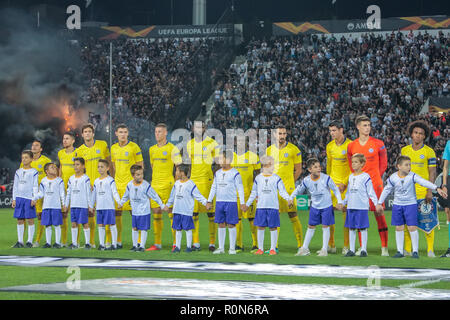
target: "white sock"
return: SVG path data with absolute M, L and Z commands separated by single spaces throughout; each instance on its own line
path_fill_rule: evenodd
M 182 230 L 176 230 L 176 246 L 179 250 L 181 248 L 182 232 Z
M 71 228 L 72 240 L 72 244 L 76 246 L 77 246 L 77 241 L 78 243 L 77 239 L 78 233 L 78 227 L 73 227 Z
M 105 246 L 105 236 L 106 234 L 105 227 L 98 227 L 99 238 L 100 246 Z
M 141 230 L 141 238 L 140 247 L 141 247 L 145 249 L 147 237 L 147 231 L 145 230 Z
M 55 243 L 59 245 L 61 244 L 61 227 L 59 224 L 58 226 L 54 226 L 55 230 Z
M 362 230 L 361 231 L 361 243 L 362 241 L 361 249 L 362 251 L 366 251 L 367 252 L 368 233 L 368 230 L 366 229 Z
M 90 244 L 90 228 L 86 228 L 88 229 L 83 229 L 84 231 L 85 240 L 85 244 Z
M 218 228 L 219 244 L 219 249 L 224 250 L 225 241 L 226 235 L 226 228 Z
M 34 225 L 29 225 L 28 228 L 28 240 L 27 242 L 33 243 L 33 241 L 35 230 L 35 225 L 33 224 Z
M 23 244 L 24 232 L 24 224 L 19 225 L 18 223 L 17 228 L 18 242 Z
M 354 254 L 355 252 L 355 246 L 356 236 L 357 230 L 355 229 L 350 229 L 349 232 L 349 242 L 350 248 L 349 248 Z
M 111 237 L 112 245 L 115 246 L 117 245 L 117 239 L 118 233 L 116 225 L 110 225 Z
M 258 249 L 262 250 L 263 251 L 264 251 L 263 246 L 264 248 L 264 238 L 265 232 L 264 228 L 263 230 L 258 229 L 257 234 Z
M 414 230 L 416 231 L 410 231 L 411 240 L 412 244 L 412 248 L 413 252 L 418 252 L 419 246 L 419 237 L 418 230 Z
M 397 251 L 403 254 L 404 252 L 404 230 L 400 231 L 396 231 L 396 239 Z
M 186 233 L 186 237 L 187 247 L 190 248 L 192 247 L 192 230 L 187 230 Z
M 52 234 L 52 230 L 51 226 L 46 226 L 45 228 L 46 242 L 47 244 L 51 244 Z
M 271 244 L 271 250 L 276 250 L 276 246 L 277 242 L 278 232 L 276 228 L 275 230 L 271 231 L 270 230 Z
M 230 241 L 230 250 L 235 250 L 236 240 L 237 232 L 236 227 L 232 227 L 234 228 L 228 228 Z
M 330 237 L 330 227 L 326 227 L 328 228 L 322 228 L 323 234 L 323 241 L 322 250 L 326 250 L 328 249 L 328 245 Z
M 132 230 L 132 239 L 133 247 L 137 247 L 137 244 L 139 232 L 138 230 Z
M 302 247 L 305 249 L 308 249 L 309 247 L 310 242 L 315 232 L 315 228 L 308 228 L 305 237 L 304 242 Z

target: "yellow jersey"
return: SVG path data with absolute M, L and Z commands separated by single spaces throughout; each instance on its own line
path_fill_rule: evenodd
M 266 149 L 266 155 L 273 157 L 274 161 L 274 173 L 278 175 L 282 180 L 286 187 L 286 188 L 290 185 L 295 185 L 294 176 L 294 165 L 297 164 L 302 163 L 302 159 L 301 152 L 298 147 L 288 142 L 284 147 L 280 149 L 274 144 L 273 144 Z
M 75 174 L 73 161 L 76 156 L 76 154 L 75 150 L 70 153 L 66 153 L 66 149 L 63 149 L 58 152 L 58 158 L 60 163 L 61 173 L 61 177 L 63 180 L 66 188 L 67 188 L 67 184 L 70 177 Z
M 341 145 L 337 145 L 335 140 L 333 140 L 327 144 L 326 148 L 326 152 L 327 164 L 326 172 L 336 184 L 341 184 L 347 185 L 349 176 L 351 172 L 350 166 L 347 157 L 347 150 L 348 144 L 353 141 L 345 137 L 344 141 Z
M 213 177 L 212 165 L 214 158 L 218 156 L 220 147 L 214 139 L 208 137 L 200 142 L 196 142 L 195 139 L 191 139 L 187 144 L 187 151 L 191 161 L 191 174 L 190 178 L 196 182 L 203 181 L 212 183 Z
M 98 172 L 98 160 L 103 159 L 107 159 L 110 155 L 108 147 L 106 142 L 101 140 L 95 140 L 93 147 L 88 147 L 84 144 L 79 147 L 75 150 L 75 156 L 83 158 L 85 162 L 86 175 L 90 178 L 91 186 L 93 186 L 94 182 L 100 175 Z
M 38 183 L 39 185 L 41 181 L 46 175 L 46 174 L 44 170 L 44 166 L 48 163 L 52 162 L 52 160 L 44 155 L 40 154 L 42 155 L 36 160 L 33 160 L 31 163 L 31 167 L 37 170 L 38 172 Z M 20 168 L 24 167 L 23 166 L 22 162 L 20 165 Z
M 423 178 L 427 180 L 429 179 L 429 168 L 436 167 L 437 162 L 435 153 L 433 149 L 426 145 L 422 145 L 424 146 L 418 150 L 413 149 L 412 145 L 408 145 L 401 149 L 401 155 L 407 156 L 411 158 L 411 171 L 415 173 Z M 424 199 L 427 193 L 428 189 L 420 185 L 416 184 L 415 186 L 417 199 Z
M 149 148 L 149 153 L 150 161 L 152 168 L 152 186 L 157 185 L 161 186 L 162 185 L 172 184 L 173 186 L 174 180 L 173 171 L 174 165 L 178 165 L 181 164 L 182 160 L 180 153 L 180 151 L 176 146 L 169 142 L 168 141 L 165 145 L 160 147 L 156 144 Z
M 115 166 L 115 176 L 114 178 L 118 189 L 125 189 L 128 183 L 133 179 L 130 170 L 131 166 L 139 162 L 143 161 L 142 153 L 140 147 L 136 143 L 129 141 L 126 145 L 122 147 L 116 142 L 111 148 L 111 160 Z
M 250 193 L 252 189 L 254 178 L 254 171 L 261 169 L 261 166 L 258 155 L 250 151 L 248 151 L 241 155 L 237 155 L 234 151 L 233 156 L 233 160 L 232 167 L 236 169 L 240 173 L 242 180 L 244 188 L 244 193 L 246 198 Z

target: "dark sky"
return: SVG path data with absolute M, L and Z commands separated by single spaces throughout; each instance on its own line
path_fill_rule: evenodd
M 372 4 L 380 5 L 382 18 L 388 17 L 424 15 L 450 15 L 450 1 L 432 0 L 336 0 L 336 4 L 332 6 L 332 0 L 234 0 L 235 10 L 234 18 L 237 23 L 250 22 L 258 20 L 281 21 L 299 21 L 337 18 L 342 19 L 367 19 L 366 8 Z M 93 0 L 90 6 L 86 9 L 84 0 L 0 0 L 0 8 L 7 6 L 20 7 L 27 10 L 32 6 L 43 3 L 60 8 L 58 10 L 52 10 L 51 17 L 61 17 L 61 21 L 65 21 L 65 8 L 71 4 L 78 4 L 82 10 L 82 21 L 89 20 L 104 21 L 112 25 L 139 25 L 192 24 L 192 0 Z M 207 0 L 207 24 L 215 24 L 223 14 L 222 22 L 232 22 L 231 10 L 226 11 L 230 6 L 232 0 Z

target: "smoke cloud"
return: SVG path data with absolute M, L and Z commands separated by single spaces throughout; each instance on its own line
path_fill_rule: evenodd
M 31 144 L 32 140 L 37 138 L 43 141 L 44 153 L 56 161 L 56 152 L 60 146 L 62 133 L 68 129 L 68 123 L 75 127 L 89 119 L 85 117 L 89 113 L 80 106 L 76 105 L 83 88 L 82 76 L 80 72 L 81 64 L 77 48 L 58 35 L 58 31 L 45 28 L 37 28 L 35 21 L 26 13 L 10 9 L 0 10 L 0 27 L 2 31 L 0 42 L 0 167 L 9 167 L 13 172 L 20 164 L 20 152 Z

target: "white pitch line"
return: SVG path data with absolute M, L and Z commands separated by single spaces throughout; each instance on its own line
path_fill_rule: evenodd
M 257 263 L 258 264 L 242 263 L 197 262 L 183 261 L 161 261 L 84 258 L 43 257 L 27 256 L 0 256 L 0 265 L 32 266 L 49 267 L 60 267 L 77 266 L 81 268 L 95 268 L 118 269 L 174 271 L 217 273 L 231 273 L 288 276 L 315 277 L 352 278 L 368 279 L 373 278 L 381 279 L 412 280 L 418 281 L 423 280 L 427 281 L 440 279 L 440 281 L 450 281 L 450 269 L 426 269 L 404 268 L 388 268 L 373 266 L 364 267 L 356 266 L 305 265 L 285 265 Z
M 369 287 L 357 286 L 302 284 L 287 284 L 245 281 L 229 281 L 186 279 L 139 278 L 112 278 L 108 279 L 81 280 L 79 289 L 72 289 L 65 283 L 39 284 L 2 288 L 0 291 L 11 291 L 86 295 L 141 298 L 202 300 L 293 300 L 425 300 L 430 299 L 437 300 L 450 299 L 450 291 L 444 290 L 408 288 L 382 287 L 377 289 Z

